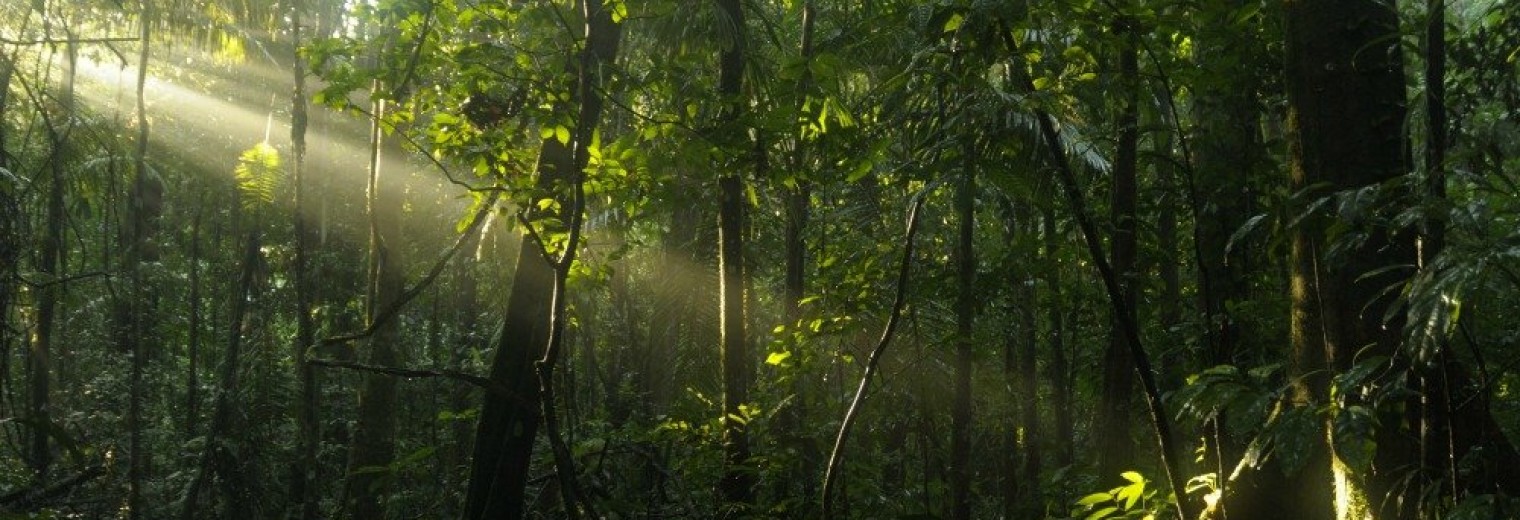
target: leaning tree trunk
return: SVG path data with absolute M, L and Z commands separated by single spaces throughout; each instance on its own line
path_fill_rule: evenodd
M 488 394 L 477 427 L 464 519 L 515 519 L 523 517 L 525 492 L 534 444 L 541 417 L 538 385 L 534 373 L 535 353 L 542 353 L 549 336 L 554 269 L 528 241 L 521 242 L 505 319 L 494 341 L 496 348 L 489 379 L 507 391 L 504 395 Z M 598 124 L 603 102 L 600 94 L 606 67 L 614 62 L 623 30 L 600 1 L 587 0 L 580 3 L 586 13 L 585 42 L 574 71 L 578 87 L 569 100 L 555 106 L 554 112 L 567 115 L 578 108 L 575 121 L 577 133 L 587 135 Z M 564 194 L 553 189 L 563 186 L 586 166 L 587 156 L 550 137 L 542 143 L 535 190 L 560 202 L 559 207 L 572 207 Z M 582 148 L 589 143 L 570 143 Z

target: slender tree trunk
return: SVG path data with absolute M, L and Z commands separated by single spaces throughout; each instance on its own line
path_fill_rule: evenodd
M 235 413 L 233 400 L 238 390 L 243 338 L 248 321 L 248 303 L 259 258 L 259 239 L 256 232 L 249 234 L 242 259 L 242 266 L 238 280 L 230 298 L 230 323 L 228 328 L 227 349 L 220 375 L 212 421 L 196 473 L 187 488 L 180 513 L 181 520 L 212 517 L 198 509 L 200 496 L 208 479 L 219 481 L 224 495 L 223 518 L 231 519 L 242 518 L 250 511 L 238 461 L 227 439 L 234 429 Z
M 539 390 L 532 363 L 548 342 L 554 271 L 532 244 L 523 243 L 519 251 L 505 319 L 494 341 L 496 348 L 489 379 L 509 391 L 504 395 L 487 395 L 476 431 L 476 440 L 464 515 L 465 519 L 515 519 L 523 517 L 525 490 L 534 442 L 540 421 Z M 600 92 L 605 67 L 612 65 L 621 39 L 621 24 L 615 24 L 601 2 L 582 2 L 589 15 L 585 28 L 586 47 L 581 51 L 575 75 L 579 87 L 570 100 L 554 108 L 557 113 L 567 114 L 578 107 L 576 122 L 577 135 L 592 135 L 589 130 L 598 124 L 602 107 Z M 563 185 L 584 168 L 588 157 L 551 138 L 542 142 L 535 189 L 560 201 L 560 207 L 571 207 L 564 194 L 550 191 Z M 582 147 L 588 143 L 572 143 Z
M 1119 134 L 1112 189 L 1111 217 L 1114 225 L 1114 234 L 1111 242 L 1112 266 L 1118 277 L 1125 301 L 1131 303 L 1122 311 L 1130 314 L 1126 317 L 1113 319 L 1103 363 L 1103 380 L 1100 413 L 1096 421 L 1099 477 L 1102 482 L 1112 481 L 1122 472 L 1134 467 L 1133 419 L 1134 362 L 1121 323 L 1127 320 L 1132 323 L 1138 321 L 1135 281 L 1137 234 L 1138 103 L 1139 99 L 1138 55 L 1139 31 L 1136 19 L 1122 18 L 1115 22 L 1116 37 L 1122 41 L 1119 59 L 1120 83 L 1123 99 L 1118 123 Z
M 1236 11 L 1246 5 L 1245 0 L 1230 0 L 1203 9 L 1205 31 L 1198 41 L 1197 63 L 1211 78 L 1199 86 L 1199 95 L 1193 97 L 1193 111 L 1196 116 L 1193 143 L 1196 147 L 1194 185 L 1196 189 L 1196 238 L 1200 267 L 1198 271 L 1201 301 L 1209 329 L 1208 364 L 1234 364 L 1240 342 L 1251 335 L 1230 309 L 1247 298 L 1247 244 L 1238 244 L 1227 254 L 1230 237 L 1245 223 L 1250 211 L 1251 183 L 1260 170 L 1263 159 L 1259 126 L 1258 78 L 1240 72 L 1239 64 L 1256 62 L 1263 53 L 1249 32 L 1242 32 L 1234 22 Z
M 292 352 L 298 387 L 294 413 L 297 429 L 298 458 L 292 466 L 291 485 L 291 504 L 299 504 L 301 520 L 314 520 L 320 515 L 317 491 L 315 485 L 318 469 L 317 453 L 321 438 L 318 416 L 318 398 L 315 372 L 307 362 L 310 350 L 315 346 L 316 327 L 312 315 L 314 306 L 309 267 L 311 250 L 314 240 L 308 221 L 306 202 L 307 194 L 305 163 L 308 113 L 305 60 L 294 59 L 292 69 L 294 85 L 291 97 L 291 175 L 294 186 L 293 223 L 294 253 L 291 267 L 296 296 L 296 339 Z M 304 0 L 292 0 L 290 24 L 292 45 L 298 52 L 302 44 Z
M 380 473 L 371 470 L 389 465 L 394 455 L 395 447 L 397 393 L 395 377 L 386 374 L 365 373 L 359 397 L 358 417 L 350 450 L 344 509 L 347 517 L 356 520 L 384 518 L 385 509 L 381 500 L 386 493 Z M 369 299 L 366 325 L 373 323 L 381 311 L 395 305 L 404 288 L 404 275 L 401 259 L 401 201 L 398 195 L 400 190 L 383 188 L 380 183 L 382 140 L 382 120 L 385 116 L 386 104 L 379 96 L 382 90 L 377 80 L 373 90 L 367 206 L 370 225 Z M 399 320 L 390 319 L 376 328 L 368 343 L 369 348 L 368 365 L 387 367 L 396 366 L 400 339 Z
M 131 187 L 125 237 L 124 271 L 127 275 L 129 287 L 125 293 L 124 310 L 117 334 L 121 350 L 130 354 L 128 429 L 129 433 L 128 488 L 127 506 L 129 520 L 142 519 L 147 511 L 143 495 L 150 455 L 142 444 L 144 387 L 143 373 L 150 348 L 148 344 L 149 292 L 141 267 L 143 263 L 156 260 L 156 253 L 151 250 L 151 238 L 162 210 L 163 184 L 147 167 L 149 129 L 146 111 L 145 87 L 149 60 L 150 29 L 155 21 L 154 6 L 150 0 L 141 0 L 136 112 L 138 131 L 135 158 L 135 173 Z
M 46 209 L 46 231 L 40 246 L 40 264 L 36 267 L 45 284 L 37 290 L 36 318 L 27 357 L 28 391 L 28 413 L 36 428 L 28 440 L 28 460 L 35 480 L 39 485 L 47 480 L 52 458 L 49 442 L 51 419 L 50 382 L 56 314 L 65 284 L 54 282 L 66 275 L 63 271 L 67 249 L 65 242 L 65 198 L 64 163 L 70 155 L 69 141 L 73 126 L 75 66 L 77 62 L 76 45 L 68 44 L 65 60 L 64 86 L 60 102 L 59 126 L 46 128 L 52 147 L 48 168 L 49 176 Z
M 190 285 L 188 297 L 187 322 L 187 359 L 185 423 L 185 433 L 187 438 L 194 438 L 198 432 L 200 421 L 200 344 L 202 323 L 201 312 L 201 247 L 200 249 L 203 203 L 198 203 L 192 222 L 188 280 Z
M 811 183 L 809 179 L 806 138 L 799 126 L 792 151 L 790 174 L 795 184 L 786 189 L 785 200 L 784 260 L 785 264 L 782 310 L 787 327 L 795 327 L 802 317 L 800 307 L 806 288 L 806 245 L 804 237 L 810 215 Z M 793 469 L 793 481 L 800 482 L 803 505 L 800 514 L 811 514 L 817 485 L 819 449 L 815 439 L 807 434 L 808 393 L 804 390 L 801 377 L 792 377 L 789 391 L 791 404 L 780 419 L 781 431 L 798 451 L 798 463 Z M 800 53 L 804 63 L 802 75 L 798 81 L 796 109 L 800 112 L 811 92 L 812 77 L 808 66 L 812 61 L 815 18 L 814 0 L 803 0 L 801 8 L 801 22 Z
M 976 306 L 976 259 L 974 249 L 975 204 L 976 192 L 975 175 L 971 158 L 971 147 L 967 145 L 966 156 L 954 198 L 957 218 L 957 234 L 954 260 L 956 267 L 957 295 L 955 306 L 956 327 L 951 418 L 951 440 L 949 470 L 951 517 L 956 520 L 969 520 L 971 516 L 971 467 L 972 395 L 971 384 L 975 341 L 973 330 Z
M 1070 467 L 1074 462 L 1074 421 L 1069 359 L 1064 340 L 1066 322 L 1063 318 L 1064 309 L 1061 295 L 1060 236 L 1059 226 L 1053 210 L 1047 208 L 1042 212 L 1043 238 L 1043 263 L 1046 267 L 1046 300 L 1047 319 L 1050 332 L 1049 339 L 1050 364 L 1048 377 L 1052 384 L 1052 407 L 1055 417 L 1056 455 L 1057 467 Z
M 1021 468 L 1023 482 L 1019 496 L 1026 512 L 1032 515 L 1040 511 L 1038 507 L 1041 502 L 1042 442 L 1046 437 L 1040 422 L 1040 401 L 1038 387 L 1037 356 L 1038 337 L 1036 307 L 1037 296 L 1033 280 L 1027 271 L 1017 275 L 1020 279 L 1013 290 L 1018 304 L 1016 311 L 1018 324 L 1017 357 L 1012 368 L 1016 375 L 1018 400 L 1021 404 L 1021 415 L 1020 419 L 1022 455 Z M 1015 207 L 1015 233 L 1022 235 L 1036 233 L 1033 216 L 1027 207 Z M 1033 265 L 1035 253 L 1032 248 L 1026 249 L 1029 261 L 1025 265 Z

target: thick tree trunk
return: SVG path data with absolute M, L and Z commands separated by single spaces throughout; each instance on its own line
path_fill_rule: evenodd
M 1401 56 L 1397 49 L 1398 15 L 1385 4 L 1374 0 L 1354 0 L 1338 2 L 1287 2 L 1287 69 L 1290 179 L 1292 191 L 1311 190 L 1321 197 L 1380 185 L 1404 174 L 1404 83 Z M 1290 380 L 1294 382 L 1294 406 L 1321 406 L 1330 403 L 1332 378 L 1368 356 L 1393 356 L 1399 343 L 1403 319 L 1384 322 L 1396 296 L 1381 291 L 1408 275 L 1403 269 L 1373 273 L 1383 267 L 1415 264 L 1415 249 L 1409 233 L 1372 223 L 1379 216 L 1329 210 L 1313 214 L 1293 230 L 1291 253 L 1291 333 Z M 1385 425 L 1376 436 L 1377 452 L 1370 460 L 1339 450 L 1338 432 L 1332 429 L 1320 451 L 1297 481 L 1300 488 L 1288 501 L 1306 506 L 1300 518 L 1362 518 L 1386 506 L 1377 517 L 1402 517 L 1398 500 L 1382 501 L 1395 468 L 1385 466 L 1392 451 L 1409 448 L 1397 424 L 1378 417 Z M 1334 225 L 1349 225 L 1352 232 L 1365 234 L 1365 241 L 1331 257 L 1332 242 L 1326 231 Z M 1355 404 L 1359 393 L 1347 390 L 1341 406 Z M 1332 484 L 1323 479 L 1333 478 L 1335 499 L 1324 492 Z
M 1099 478 L 1101 482 L 1114 481 L 1122 471 L 1132 469 L 1135 462 L 1133 434 L 1135 367 L 1122 322 L 1135 323 L 1138 319 L 1135 283 L 1137 250 L 1137 223 L 1138 113 L 1139 91 L 1138 62 L 1139 30 L 1135 21 L 1125 18 L 1115 22 L 1116 37 L 1122 41 L 1119 59 L 1120 83 L 1123 99 L 1118 123 L 1119 133 L 1112 188 L 1111 218 L 1115 230 L 1111 242 L 1111 263 L 1118 278 L 1129 315 L 1125 318 L 1116 317 L 1112 320 L 1108 346 L 1105 351 L 1100 412 L 1096 422 Z
M 725 466 L 719 489 L 725 510 L 730 514 L 741 514 L 753 502 L 754 472 L 748 465 L 750 453 L 747 421 L 742 419 L 740 407 L 748 401 L 748 386 L 751 363 L 749 359 L 744 290 L 745 270 L 744 253 L 745 241 L 742 232 L 745 210 L 744 194 L 745 186 L 738 163 L 731 162 L 719 177 L 719 250 L 720 342 L 723 379 L 722 440 Z M 746 104 L 740 101 L 746 56 L 746 24 L 740 0 L 719 0 L 718 4 L 722 23 L 729 25 L 727 33 L 733 36 L 719 56 L 720 73 L 718 94 L 723 101 L 723 121 L 732 123 L 742 118 Z M 743 127 L 726 128 L 725 139 L 736 143 L 743 139 Z
M 525 241 L 520 246 L 505 319 L 495 339 L 496 354 L 492 362 L 490 381 L 508 390 L 505 395 L 487 394 L 476 432 L 476 440 L 464 515 L 465 519 L 515 519 L 523 517 L 525 488 L 540 416 L 539 390 L 532 363 L 548 343 L 554 271 L 532 244 Z M 566 114 L 577 108 L 576 133 L 589 135 L 600 119 L 603 69 L 614 61 L 621 37 L 621 25 L 615 24 L 601 2 L 582 2 L 589 14 L 585 28 L 586 45 L 580 54 L 576 73 L 578 88 L 571 100 L 554 108 L 557 113 Z M 559 201 L 561 207 L 571 207 L 563 192 L 556 190 L 584 168 L 588 154 L 576 152 L 552 137 L 543 141 L 536 176 L 536 191 Z M 571 143 L 583 147 L 588 143 Z

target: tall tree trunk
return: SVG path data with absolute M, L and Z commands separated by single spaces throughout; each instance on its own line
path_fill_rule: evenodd
M 1018 400 L 1021 404 L 1021 416 L 1020 420 L 1023 455 L 1021 466 L 1023 484 L 1019 495 L 1028 513 L 1037 514 L 1041 502 L 1042 443 L 1045 435 L 1040 423 L 1037 360 L 1038 330 L 1035 304 L 1037 297 L 1033 278 L 1026 268 L 1015 288 L 1016 299 L 1019 303 L 1016 312 L 1019 333 L 1017 357 L 1014 368 L 1018 386 Z M 1015 232 L 1027 237 L 1037 232 L 1032 213 L 1026 205 L 1015 208 Z M 1025 248 L 1026 265 L 1033 265 L 1035 249 Z
M 151 242 L 163 204 L 163 183 L 147 166 L 149 128 L 147 119 L 145 90 L 149 58 L 150 29 L 155 20 L 154 6 L 150 0 L 141 0 L 138 72 L 136 90 L 136 114 L 138 129 L 135 157 L 135 173 L 130 189 L 124 241 L 123 270 L 127 275 L 129 287 L 125 293 L 117 332 L 119 349 L 130 354 L 128 428 L 129 432 L 128 489 L 127 506 L 129 520 L 140 520 L 146 513 L 143 492 L 150 455 L 142 444 L 144 387 L 143 374 L 149 351 L 149 287 L 141 268 L 144 263 L 158 260 Z
M 790 175 L 796 184 L 785 189 L 784 272 L 784 293 L 782 303 L 783 316 L 788 327 L 795 327 L 802 317 L 800 308 L 806 287 L 806 245 L 804 237 L 810 215 L 811 185 L 807 169 L 807 143 L 802 129 L 799 125 L 791 156 Z M 794 469 L 792 479 L 801 483 L 802 515 L 811 514 L 816 493 L 819 451 L 816 441 L 806 433 L 808 403 L 801 377 L 791 377 L 789 391 L 791 404 L 780 418 L 781 432 L 798 451 L 798 461 Z M 798 81 L 796 108 L 799 114 L 811 92 L 812 77 L 809 68 L 814 53 L 813 46 L 815 19 L 814 0 L 803 0 L 801 7 L 801 21 L 800 52 L 804 64 L 802 74 Z
M 292 66 L 293 84 L 291 99 L 291 175 L 294 186 L 293 229 L 294 249 L 291 267 L 296 296 L 295 312 L 297 329 L 293 353 L 298 389 L 293 413 L 297 428 L 297 459 L 292 466 L 291 485 L 291 503 L 299 504 L 301 520 L 314 520 L 320 515 L 315 485 L 318 468 L 317 453 L 321 438 L 318 416 L 318 398 L 315 372 L 308 362 L 308 356 L 315 343 L 315 325 L 312 315 L 314 306 L 309 267 L 309 258 L 315 238 L 308 223 L 306 203 L 307 193 L 305 165 L 308 118 L 305 60 L 295 59 Z M 291 6 L 290 25 L 292 45 L 298 52 L 302 44 L 304 0 L 293 0 Z
M 1112 189 L 1111 218 L 1115 227 L 1111 243 L 1112 265 L 1118 277 L 1124 300 L 1130 304 L 1122 311 L 1130 314 L 1126 318 L 1116 317 L 1112 320 L 1108 346 L 1105 351 L 1100 413 L 1096 421 L 1099 477 L 1102 482 L 1111 481 L 1134 465 L 1133 416 L 1135 368 L 1130 346 L 1121 325 L 1126 320 L 1132 324 L 1138 321 L 1135 281 L 1137 234 L 1138 103 L 1139 99 L 1138 51 L 1140 35 L 1136 20 L 1125 17 L 1115 21 L 1116 36 L 1121 42 L 1119 54 L 1120 86 L 1123 98 L 1118 122 L 1119 134 Z
M 37 290 L 36 318 L 27 357 L 28 391 L 28 413 L 35 429 L 28 441 L 28 460 L 35 480 L 39 485 L 47 480 L 52 458 L 49 442 L 51 426 L 50 385 L 56 312 L 65 286 L 57 280 L 64 275 L 63 269 L 67 252 L 65 244 L 65 162 L 70 154 L 69 140 L 73 128 L 77 47 L 71 43 L 66 46 L 64 83 L 57 123 L 46 129 L 52 146 L 48 167 L 49 177 L 46 210 L 46 230 L 40 245 L 40 264 L 36 267 L 45 284 Z
M 344 509 L 348 518 L 359 520 L 384 518 L 382 499 L 386 493 L 380 473 L 371 470 L 389 465 L 395 450 L 397 392 L 395 378 L 389 374 L 365 373 L 359 397 L 358 417 L 350 450 Z M 400 189 L 384 189 L 380 182 L 382 142 L 382 121 L 385 116 L 386 102 L 380 96 L 383 90 L 377 80 L 372 91 L 372 108 L 367 206 L 370 230 L 369 295 L 366 326 L 374 323 L 380 312 L 395 305 L 404 289 L 404 275 L 401 259 L 401 211 Z M 369 351 L 367 362 L 373 366 L 389 367 L 397 364 L 398 348 L 401 339 L 398 319 L 390 319 L 380 324 L 368 341 Z
M 1321 196 L 1376 186 L 1404 174 L 1404 92 L 1401 53 L 1397 50 L 1398 15 L 1384 3 L 1373 0 L 1351 0 L 1339 2 L 1286 2 L 1287 69 L 1290 180 L 1293 193 L 1308 189 Z M 1414 244 L 1407 232 L 1369 223 L 1379 215 L 1335 214 L 1333 209 L 1315 212 L 1293 229 L 1291 247 L 1291 332 L 1290 381 L 1294 381 L 1293 406 L 1323 406 L 1331 403 L 1332 378 L 1367 355 L 1393 356 L 1400 341 L 1403 320 L 1385 321 L 1395 297 L 1381 291 L 1408 275 L 1402 270 L 1373 272 L 1391 265 L 1414 265 Z M 1386 424 L 1387 434 L 1380 433 L 1370 467 L 1367 458 L 1338 449 L 1340 433 L 1333 428 L 1297 481 L 1299 489 L 1286 500 L 1308 508 L 1295 514 L 1300 518 L 1361 518 L 1388 504 L 1388 519 L 1401 515 L 1397 500 L 1383 502 L 1383 482 L 1395 468 L 1382 467 L 1388 450 L 1397 448 L 1397 424 Z M 1332 258 L 1326 229 L 1345 224 L 1366 239 Z M 1347 389 L 1346 400 L 1331 410 L 1356 402 L 1358 393 Z M 1326 492 L 1334 482 L 1334 501 Z
M 541 353 L 548 342 L 554 272 L 538 250 L 525 241 L 520 245 L 506 316 L 494 342 L 497 350 L 491 366 L 490 380 L 509 392 L 505 395 L 487 395 L 476 431 L 476 440 L 464 515 L 465 519 L 515 519 L 523 517 L 525 488 L 540 416 L 539 390 L 533 369 L 534 353 Z M 603 103 L 600 95 L 604 69 L 614 61 L 621 38 L 621 25 L 613 22 L 610 13 L 600 1 L 582 1 L 586 13 L 585 42 L 574 73 L 578 87 L 570 100 L 556 106 L 555 113 L 568 114 L 578 107 L 575 123 L 578 134 L 590 135 L 599 121 Z M 552 137 L 542 143 L 536 176 L 536 191 L 559 201 L 561 207 L 571 207 L 563 192 L 555 191 L 585 167 L 588 155 L 576 152 Z M 589 143 L 572 143 L 582 148 Z
M 200 420 L 200 360 L 202 319 L 201 314 L 201 226 L 203 215 L 204 203 L 198 201 L 190 232 L 189 270 L 188 277 L 189 288 L 187 302 L 187 356 L 186 393 L 184 424 L 186 439 L 192 439 L 198 435 Z
M 974 249 L 975 179 L 972 156 L 972 147 L 968 145 L 954 199 L 957 218 L 957 234 L 955 252 L 957 295 L 955 306 L 956 331 L 953 370 L 953 391 L 951 415 L 951 440 L 949 470 L 949 481 L 951 497 L 951 519 L 968 520 L 971 516 L 971 468 L 972 393 L 971 384 L 975 341 L 973 329 L 976 306 L 976 259 Z
M 739 165 L 731 162 L 719 176 L 720 347 L 723 378 L 723 446 L 725 466 L 719 489 L 726 510 L 731 514 L 740 514 L 753 500 L 754 472 L 748 465 L 750 453 L 746 420 L 742 420 L 740 407 L 747 401 L 750 366 L 743 287 L 745 278 L 743 225 L 745 209 L 744 194 L 745 186 Z M 729 25 L 727 33 L 733 36 L 720 54 L 719 95 L 724 104 L 722 121 L 733 122 L 743 119 L 745 102 L 740 101 L 746 56 L 745 20 L 740 0 L 718 0 L 722 23 Z M 725 139 L 737 143 L 744 137 L 743 127 L 726 128 Z
M 1230 309 L 1247 298 L 1248 248 L 1239 243 L 1227 254 L 1229 238 L 1245 223 L 1250 211 L 1252 181 L 1260 171 L 1264 159 L 1259 128 L 1258 78 L 1239 72 L 1240 63 L 1255 63 L 1263 54 L 1257 41 L 1234 22 L 1238 10 L 1246 7 L 1245 0 L 1232 0 L 1207 6 L 1202 11 L 1204 32 L 1198 40 L 1197 62 L 1209 79 L 1198 86 L 1199 95 L 1193 97 L 1194 130 L 1196 150 L 1194 175 L 1197 248 L 1200 266 L 1198 271 L 1201 301 L 1209 332 L 1207 364 L 1234 364 L 1240 341 L 1252 336 Z
M 1064 340 L 1067 320 L 1063 320 L 1064 309 L 1061 293 L 1060 236 L 1059 225 L 1052 209 L 1047 208 L 1042 211 L 1043 238 L 1044 242 L 1042 263 L 1047 269 L 1045 277 L 1047 288 L 1045 301 L 1049 331 L 1049 347 L 1050 357 L 1049 376 L 1052 386 L 1052 398 L 1051 407 L 1054 411 L 1054 423 L 1056 446 L 1056 465 L 1063 468 L 1071 466 L 1075 462 L 1074 435 L 1074 419 L 1069 357 Z
M 258 233 L 249 233 L 242 258 L 242 269 L 230 298 L 230 321 L 228 329 L 227 349 L 220 375 L 212 421 L 195 475 L 189 484 L 181 504 L 180 519 L 189 520 L 213 516 L 198 510 L 201 492 L 208 480 L 219 480 L 224 496 L 222 517 L 229 519 L 241 518 L 249 513 L 246 492 L 246 483 L 241 480 L 237 457 L 227 439 L 234 429 L 235 418 L 234 399 L 238 390 L 243 338 L 248 321 L 248 304 L 259 259 L 259 242 Z

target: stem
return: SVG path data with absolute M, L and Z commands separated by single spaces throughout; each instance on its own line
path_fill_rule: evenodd
M 826 469 L 822 494 L 823 519 L 828 520 L 833 519 L 832 498 L 835 482 L 842 467 L 845 442 L 862 405 L 870 380 L 875 373 L 880 360 L 894 334 L 905 303 L 918 220 L 917 216 L 927 195 L 925 191 L 916 198 L 909 212 L 903 253 L 898 275 L 898 286 L 889 317 L 878 343 L 871 353 L 853 399 L 841 423 Z

